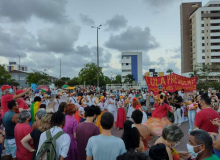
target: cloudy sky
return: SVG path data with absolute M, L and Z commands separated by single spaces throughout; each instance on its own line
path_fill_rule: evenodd
M 171 67 L 176 73 L 180 74 L 180 9 L 181 0 L 32 0 L 0 0 L 0 64 L 6 64 L 10 61 L 18 61 L 17 55 L 22 55 L 21 64 L 26 65 L 31 69 L 42 71 L 46 68 L 51 68 L 46 72 L 53 76 L 59 77 L 59 66 L 60 58 L 62 61 L 62 76 L 75 77 L 86 62 L 96 62 L 96 30 L 91 28 L 92 25 L 96 26 L 103 25 L 99 31 L 100 61 L 100 65 L 103 69 L 105 75 L 110 76 L 111 70 L 115 76 L 121 72 L 120 57 L 121 51 L 141 51 L 143 54 L 143 74 L 151 68 L 156 68 L 157 71 L 165 71 Z M 209 0 L 201 0 L 204 6 Z M 182 0 L 182 2 L 193 2 L 190 0 Z

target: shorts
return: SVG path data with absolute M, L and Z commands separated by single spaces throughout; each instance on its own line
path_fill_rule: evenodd
M 150 102 L 150 105 L 153 106 L 154 106 L 154 102 Z
M 5 150 L 5 154 L 8 155 L 12 155 L 12 158 L 16 158 L 16 151 L 17 147 L 16 146 L 15 139 L 5 139 L 4 144 Z

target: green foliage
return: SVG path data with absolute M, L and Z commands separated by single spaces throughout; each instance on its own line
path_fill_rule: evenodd
M 32 72 L 31 74 L 30 72 L 26 78 L 26 82 L 30 85 L 30 84 L 35 83 L 38 85 L 46 85 L 50 84 L 50 80 L 48 75 L 46 73 L 42 72 Z
M 167 69 L 166 73 L 170 73 L 168 74 L 174 73 L 173 69 Z
M 66 82 L 60 79 L 55 81 L 54 82 L 55 86 L 56 86 L 60 88 L 66 83 Z
M 75 77 L 67 82 L 69 86 L 73 86 L 81 84 L 79 82 L 79 78 L 77 77 Z
M 61 80 L 67 82 L 71 80 L 69 77 L 62 77 Z
M 121 75 L 117 75 L 115 79 L 115 80 L 112 81 L 113 84 L 121 84 L 122 82 L 122 80 Z
M 125 76 L 124 83 L 131 83 L 135 80 L 133 74 L 129 74 Z
M 6 69 L 5 71 L 5 67 L 2 65 L 0 65 L 0 84 L 3 84 L 1 85 L 5 84 L 18 86 L 20 84 L 15 81 L 17 80 L 12 79 L 11 75 L 10 74 Z
M 84 80 L 86 84 L 93 85 L 97 85 L 97 74 L 99 70 L 99 73 L 100 86 L 104 84 L 104 77 L 102 72 L 102 68 L 100 66 L 98 70 L 98 68 L 95 63 L 91 63 L 93 62 L 89 63 L 88 63 L 84 65 L 84 69 L 83 67 L 79 73 L 79 82 L 80 84 L 84 84 Z

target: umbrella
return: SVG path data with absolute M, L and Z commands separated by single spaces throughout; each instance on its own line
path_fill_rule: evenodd
M 49 91 L 49 87 L 46 85 L 42 85 L 40 86 L 35 90 L 43 89 L 41 90 Z
M 76 87 L 72 87 L 70 86 L 66 88 L 69 90 L 74 90 L 75 88 Z
M 63 85 L 63 88 L 68 88 L 68 85 Z

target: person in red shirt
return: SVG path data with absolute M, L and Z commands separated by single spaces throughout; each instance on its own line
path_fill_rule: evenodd
M 23 99 L 22 97 L 19 98 L 15 101 L 18 103 L 19 109 L 17 111 L 18 115 L 22 110 L 26 110 L 30 111 L 30 109 Z M 24 92 L 24 90 L 17 90 L 16 93 L 16 95 L 18 95 Z
M 33 152 L 31 152 L 25 148 L 24 147 L 21 142 L 22 139 L 27 135 L 31 133 L 32 129 L 29 124 L 30 120 L 31 120 L 31 116 L 29 112 L 30 111 L 25 110 L 23 111 L 20 112 L 18 121 L 19 123 L 15 126 L 14 130 L 15 140 L 17 146 L 16 155 L 17 160 L 31 160 L 33 155 L 34 150 L 34 146 L 31 144 L 29 145 L 33 148 Z
M 210 107 L 211 103 L 211 99 L 210 98 L 207 94 L 203 94 L 200 99 L 199 105 L 201 106 L 201 111 L 196 114 L 195 118 L 194 129 L 198 128 L 203 130 L 207 132 L 212 132 L 217 133 L 217 131 L 218 127 L 213 125 L 211 121 L 214 119 L 219 118 L 219 116 L 218 112 L 217 112 Z
M 9 93 L 9 89 L 12 87 L 8 85 L 4 85 L 1 87 L 1 92 L 2 90 L 3 94 L 1 98 L 1 106 L 2 108 L 1 113 L 1 117 L 3 117 L 3 116 L 8 110 L 8 102 L 12 100 L 15 100 L 21 97 L 27 93 L 32 89 L 30 88 L 29 88 L 24 92 L 17 95 L 13 95 Z
M 173 124 L 168 120 L 167 115 L 167 113 L 168 111 L 172 113 L 173 113 L 173 111 L 172 109 L 168 104 L 164 103 L 165 98 L 165 94 L 163 92 L 160 96 L 160 98 L 158 102 L 156 102 L 154 106 L 155 106 L 155 110 L 152 115 L 152 117 L 147 120 L 145 124 L 151 128 L 152 128 L 153 131 L 158 135 L 162 135 L 163 128 L 168 125 Z

